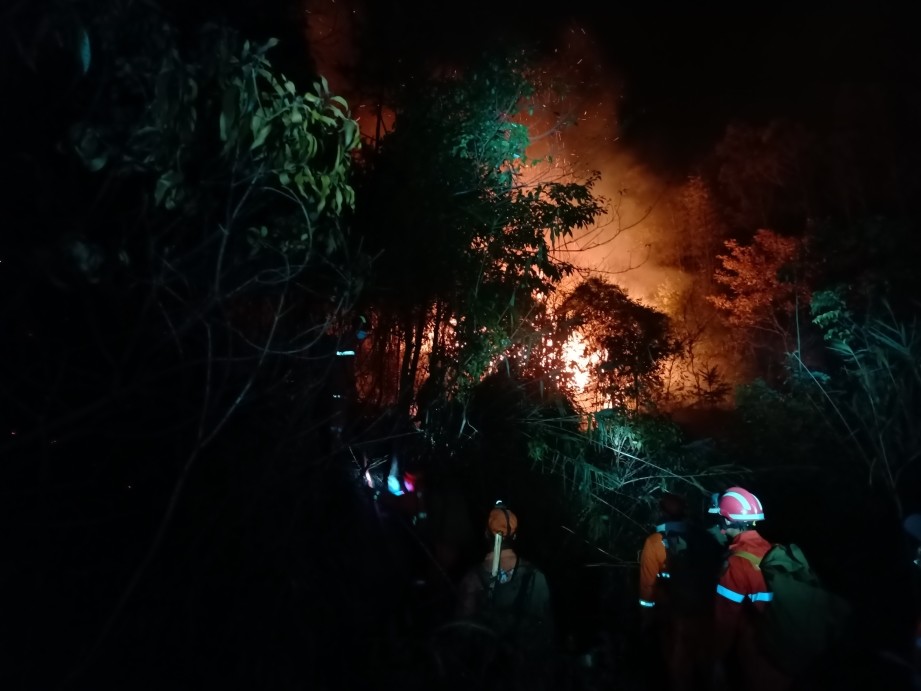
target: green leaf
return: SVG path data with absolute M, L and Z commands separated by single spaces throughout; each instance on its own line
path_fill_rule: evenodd
M 260 130 L 253 142 L 250 148 L 251 151 L 263 145 L 268 135 L 271 130 L 271 124 L 265 124 Z
M 93 172 L 97 172 L 105 166 L 108 160 L 108 155 L 104 152 L 99 155 L 87 161 L 86 165 L 89 171 Z
M 316 138 L 308 132 L 309 133 L 305 133 L 306 155 L 306 159 L 311 159 L 316 156 L 318 149 L 318 143 Z
M 155 185 L 154 198 L 156 205 L 163 205 L 167 208 L 173 208 L 175 201 L 174 199 L 175 195 L 170 194 L 183 179 L 182 171 L 174 170 L 168 170 L 159 177 Z

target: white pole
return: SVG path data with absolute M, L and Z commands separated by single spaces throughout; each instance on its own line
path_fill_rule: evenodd
M 502 536 L 502 532 L 496 532 L 494 538 L 494 546 L 491 575 L 494 579 L 498 573 L 500 560 Z

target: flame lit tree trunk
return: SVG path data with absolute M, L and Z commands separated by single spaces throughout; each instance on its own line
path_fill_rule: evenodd
M 407 325 L 403 327 L 402 341 L 402 354 L 399 379 L 398 397 L 397 404 L 401 412 L 408 412 L 411 401 L 412 389 L 409 379 L 409 373 L 412 357 L 413 333 L 411 326 Z
M 425 310 L 420 310 L 417 322 L 415 325 L 414 334 L 413 349 L 409 372 L 407 374 L 407 380 L 409 395 L 414 397 L 415 391 L 415 385 L 425 328 L 427 321 L 427 314 Z
M 441 333 L 443 314 L 443 303 L 437 300 L 435 307 L 432 335 L 433 340 L 432 342 L 431 357 L 434 361 L 440 359 L 441 355 L 440 351 L 441 345 Z
M 413 322 L 405 324 L 403 330 L 403 350 L 400 371 L 398 400 L 397 404 L 401 414 L 409 414 L 414 400 L 415 392 L 415 386 L 427 320 L 427 309 L 420 308 Z

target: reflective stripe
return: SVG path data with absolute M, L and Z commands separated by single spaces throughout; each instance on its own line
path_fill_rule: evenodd
M 655 530 L 660 533 L 671 532 L 685 533 L 687 530 L 686 522 L 682 520 L 677 521 L 669 521 L 655 526 Z
M 735 592 L 721 585 L 717 585 L 717 589 L 716 590 L 717 594 L 722 596 L 734 602 L 739 603 L 743 602 L 745 596 L 741 594 Z
M 742 506 L 746 511 L 751 511 L 752 507 L 750 503 L 744 496 L 739 493 L 729 491 L 731 492 L 727 492 L 722 496 L 727 497 L 731 497 L 737 500 Z
M 640 599 L 639 602 L 640 606 L 648 608 L 650 608 L 655 606 L 655 602 L 643 600 L 644 599 Z
M 717 585 L 716 594 L 723 596 L 733 602 L 740 603 L 747 599 L 753 602 L 769 602 L 773 600 L 773 592 L 762 592 L 747 594 L 738 593 L 729 589 L 722 585 Z
M 764 520 L 764 513 L 758 513 L 756 514 L 730 514 L 729 516 L 730 520 L 747 521 L 753 521 Z
M 743 520 L 747 521 L 764 520 L 764 513 L 746 513 L 744 514 L 729 514 L 730 520 Z M 722 496 L 727 497 L 731 497 L 739 501 L 744 510 L 750 512 L 754 510 L 750 502 L 742 495 L 736 492 L 727 492 Z
M 666 579 L 670 579 L 670 573 L 666 571 L 662 571 L 664 572 L 660 572 L 657 574 L 657 578 Z

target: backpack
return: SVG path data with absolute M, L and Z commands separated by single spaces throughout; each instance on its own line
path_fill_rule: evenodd
M 665 578 L 661 579 L 658 588 L 664 592 L 664 600 L 674 613 L 681 615 L 702 615 L 708 613 L 711 607 L 723 560 L 723 548 L 713 535 L 700 526 L 686 521 L 674 521 L 658 525 L 657 529 L 662 535 L 666 553 Z
M 759 562 L 749 559 L 763 574 L 768 592 L 772 593 L 772 599 L 765 609 L 755 616 L 755 631 L 763 651 L 781 670 L 791 675 L 798 674 L 845 638 L 850 620 L 851 608 L 847 601 L 824 587 L 800 548 L 796 544 L 778 545 L 771 548 Z M 750 555 L 737 553 L 746 559 Z

